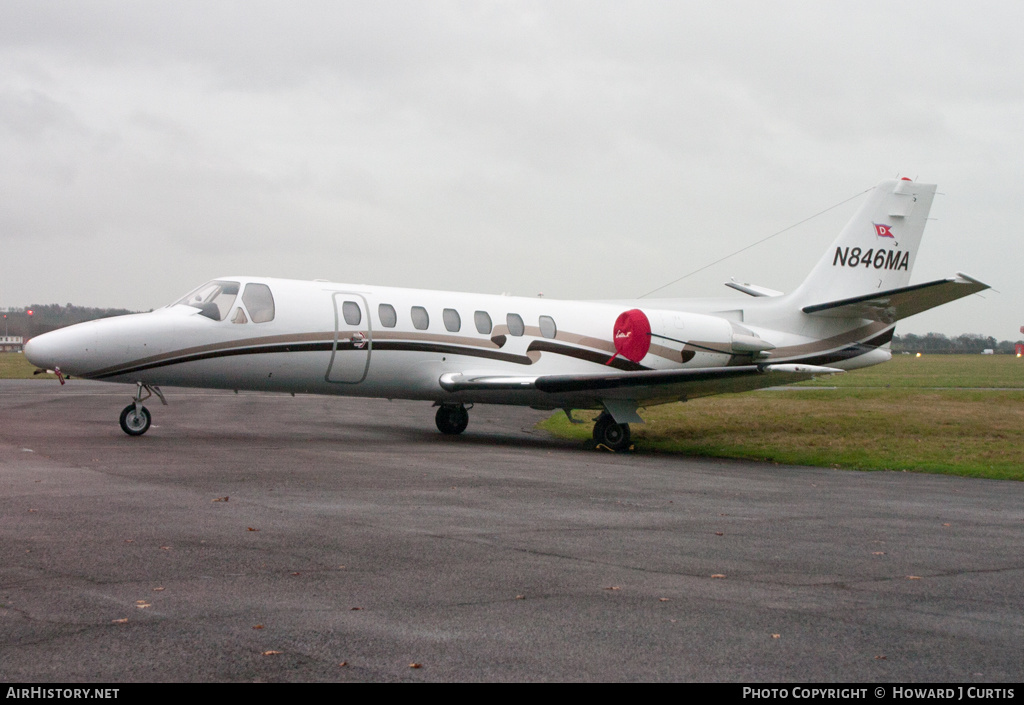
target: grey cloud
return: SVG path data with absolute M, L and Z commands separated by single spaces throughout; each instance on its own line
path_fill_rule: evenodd
M 1006 256 L 988 263 L 985 247 L 951 255 L 966 227 L 1005 251 L 1018 221 L 1020 87 L 1024 60 L 1016 31 L 1024 11 L 1011 4 L 972 9 L 949 3 L 836 3 L 513 2 L 242 2 L 146 4 L 82 0 L 74 3 L 9 2 L 0 31 L 0 176 L 0 240 L 15 257 L 43 241 L 80 254 L 91 266 L 80 272 L 62 260 L 38 267 L 31 257 L 6 280 L 0 305 L 48 300 L 48 290 L 73 286 L 104 301 L 63 293 L 55 299 L 143 307 L 164 303 L 204 278 L 244 268 L 263 274 L 341 279 L 374 275 L 383 284 L 610 298 L 637 295 L 905 170 L 954 193 L 925 237 L 937 250 L 920 260 L 921 275 L 946 276 L 966 258 L 976 276 L 1012 278 Z M 785 289 L 800 279 L 840 226 L 825 219 L 669 288 L 667 295 L 716 294 L 729 275 Z M 144 287 L 113 274 L 127 245 L 160 266 L 146 272 Z M 997 315 L 1009 318 L 1009 306 L 995 302 Z M 465 267 L 450 267 L 453 251 Z

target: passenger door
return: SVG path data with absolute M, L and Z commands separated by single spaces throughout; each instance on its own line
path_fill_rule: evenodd
M 334 383 L 351 384 L 361 383 L 367 377 L 372 350 L 372 327 L 369 315 L 369 308 L 364 295 L 351 292 L 333 292 L 335 323 L 335 332 L 331 357 L 325 377 L 326 381 Z

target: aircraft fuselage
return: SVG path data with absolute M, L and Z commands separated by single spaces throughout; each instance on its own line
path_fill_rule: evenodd
M 628 447 L 628 423 L 642 421 L 636 410 L 656 404 L 785 384 L 887 361 L 896 320 L 988 288 L 968 275 L 911 286 L 908 282 L 936 186 L 903 180 L 882 182 L 873 192 L 798 289 L 788 294 L 753 285 L 729 284 L 753 298 L 692 300 L 574 301 L 238 276 L 209 281 L 173 304 L 152 312 L 89 322 L 36 337 L 24 349 L 32 364 L 68 375 L 138 385 L 134 402 L 121 413 L 121 428 L 138 436 L 150 427 L 149 413 L 142 405 L 144 390 L 161 395 L 160 385 L 428 400 L 440 406 L 435 422 L 443 433 L 461 433 L 468 422 L 467 403 L 523 404 L 544 409 L 604 409 L 595 426 L 594 439 L 613 448 Z

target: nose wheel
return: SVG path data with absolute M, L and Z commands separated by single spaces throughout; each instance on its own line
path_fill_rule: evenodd
M 439 407 L 435 417 L 436 425 L 440 432 L 446 435 L 456 435 L 460 434 L 467 428 L 469 420 L 468 411 L 464 405 L 443 404 Z
M 151 425 L 151 414 L 142 402 L 155 394 L 166 407 L 166 400 L 159 387 L 138 382 L 137 391 L 132 403 L 123 409 L 120 415 L 119 421 L 121 429 L 130 436 L 140 436 L 147 432 Z
M 138 436 L 143 434 L 151 427 L 151 417 L 150 413 L 146 407 L 132 403 L 123 409 L 120 416 L 120 427 L 127 434 L 131 436 Z

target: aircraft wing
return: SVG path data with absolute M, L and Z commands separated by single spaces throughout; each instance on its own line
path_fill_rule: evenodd
M 990 288 L 990 286 L 959 272 L 956 277 L 915 285 L 804 307 L 803 311 L 811 315 L 826 317 L 869 319 L 885 323 L 891 323 L 954 300 Z
M 516 390 L 544 392 L 558 398 L 621 399 L 644 401 L 685 399 L 724 393 L 744 391 L 802 381 L 819 375 L 841 373 L 842 369 L 799 364 L 767 364 L 678 370 L 647 370 L 594 375 L 584 374 L 548 375 L 529 377 L 447 373 L 440 378 L 441 387 L 450 392 L 485 391 L 506 392 Z

